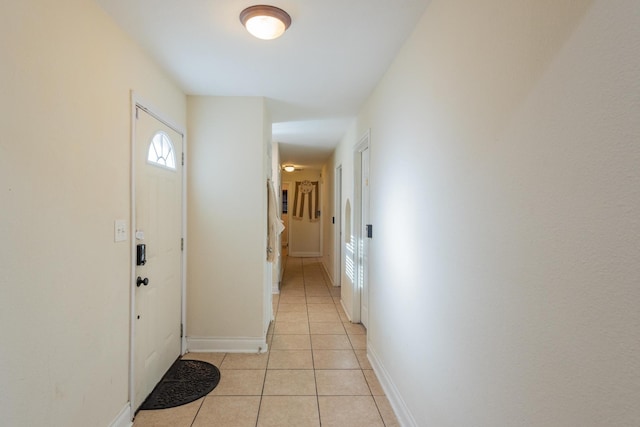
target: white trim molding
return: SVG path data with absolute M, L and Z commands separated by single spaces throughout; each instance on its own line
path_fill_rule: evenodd
M 265 353 L 268 348 L 265 338 L 226 337 L 187 337 L 187 347 L 189 352 L 217 352 L 240 353 Z
M 336 287 L 339 285 L 336 285 L 328 269 L 326 264 L 323 259 L 323 261 L 321 263 L 322 266 L 324 271 L 325 275 L 332 287 Z
M 367 357 L 384 391 L 401 426 L 410 427 L 418 427 L 416 420 L 410 412 L 399 391 L 393 382 L 389 374 L 380 361 L 375 352 L 372 348 L 369 342 L 367 342 Z
M 340 302 L 340 304 L 343 310 L 349 321 L 353 323 L 353 322 L 348 310 L 347 310 L 343 299 L 341 297 Z
M 129 401 L 123 408 L 120 412 L 115 418 L 109 425 L 109 427 L 130 427 L 133 425 L 132 420 L 131 407 Z

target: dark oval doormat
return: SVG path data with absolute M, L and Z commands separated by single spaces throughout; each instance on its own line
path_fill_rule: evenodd
M 183 405 L 196 400 L 208 394 L 216 387 L 220 380 L 220 370 L 215 366 L 206 362 L 194 360 L 177 360 L 170 368 L 158 384 L 140 407 L 141 410 L 165 409 Z

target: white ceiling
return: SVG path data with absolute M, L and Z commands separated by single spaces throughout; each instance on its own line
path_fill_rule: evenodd
M 281 163 L 293 163 L 302 167 L 316 167 L 323 162 L 344 134 L 345 130 L 389 65 L 423 13 L 430 0 L 274 0 L 266 3 L 285 9 L 292 17 L 292 25 L 281 38 L 271 41 L 258 40 L 249 35 L 239 21 L 239 13 L 245 8 L 262 2 L 246 0 L 96 0 L 175 80 L 187 94 L 222 96 L 266 96 L 273 121 L 273 139 L 281 144 Z

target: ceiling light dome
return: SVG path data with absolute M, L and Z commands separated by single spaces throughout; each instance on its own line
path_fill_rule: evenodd
M 291 24 L 291 18 L 288 13 L 283 10 L 273 6 L 265 5 L 256 5 L 244 9 L 240 14 L 240 20 L 250 34 L 258 38 L 265 40 L 269 40 L 274 39 L 282 35 Z

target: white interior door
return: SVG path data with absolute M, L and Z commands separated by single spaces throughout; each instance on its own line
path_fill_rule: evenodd
M 344 271 L 343 250 L 344 241 L 342 231 L 342 217 L 343 213 L 342 204 L 342 166 L 340 166 L 336 168 L 335 177 L 335 188 L 334 192 L 335 200 L 334 224 L 335 230 L 335 261 L 334 282 L 335 286 L 341 286 L 342 282 L 342 272 Z
M 369 150 L 367 146 L 361 153 L 361 221 L 361 261 L 360 265 L 361 269 L 360 273 L 361 283 L 361 323 L 368 328 L 369 308 L 369 276 L 368 272 L 369 260 L 369 240 L 367 227 L 370 223 L 369 210 Z
M 322 209 L 322 185 L 319 171 L 313 171 L 308 176 L 296 176 L 289 187 L 289 255 L 296 257 L 322 257 L 322 221 L 320 216 Z
M 135 196 L 135 234 L 136 244 L 145 244 L 146 264 L 135 266 L 135 276 L 140 279 L 135 283 L 133 367 L 134 387 L 132 407 L 136 410 L 181 353 L 182 261 L 181 249 L 182 227 L 182 164 L 183 140 L 181 135 L 142 109 L 137 108 L 134 140 Z

